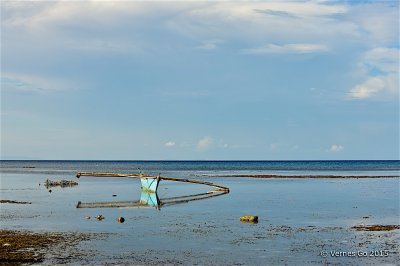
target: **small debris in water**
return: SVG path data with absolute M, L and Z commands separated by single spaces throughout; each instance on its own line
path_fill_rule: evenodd
M 117 220 L 119 223 L 123 223 L 125 221 L 124 217 L 118 217 Z
M 44 184 L 46 188 L 58 186 L 63 187 L 61 188 L 68 187 L 72 187 L 78 185 L 78 183 L 74 181 L 66 180 L 57 180 L 53 181 L 48 179 L 44 182 Z
M 51 189 L 47 191 L 50 193 L 53 191 Z
M 111 196 L 115 197 L 118 195 L 114 194 Z
M 97 220 L 101 221 L 106 218 L 102 215 L 97 215 L 96 218 Z
M 89 216 L 84 217 L 87 219 L 91 219 L 91 217 Z
M 258 216 L 241 216 L 240 219 L 240 221 L 244 222 L 253 223 L 258 223 Z

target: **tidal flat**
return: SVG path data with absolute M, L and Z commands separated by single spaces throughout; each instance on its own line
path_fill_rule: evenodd
M 71 265 L 233 265 L 329 264 L 352 265 L 396 265 L 400 259 L 399 252 L 400 232 L 399 227 L 399 178 L 348 178 L 334 179 L 280 178 L 266 179 L 239 177 L 221 177 L 205 176 L 196 178 L 230 188 L 230 193 L 218 197 L 155 208 L 76 208 L 77 202 L 117 202 L 136 201 L 141 197 L 140 180 L 118 177 L 83 177 L 77 180 L 73 174 L 64 174 L 62 178 L 52 174 L 1 173 L 1 200 L 29 203 L 19 204 L 8 202 L 0 203 L 1 214 L 2 251 L 0 261 L 10 263 L 8 249 L 15 245 L 13 263 L 36 263 L 40 265 L 64 264 Z M 208 192 L 209 187 L 193 184 L 162 181 L 157 194 L 161 202 L 167 198 Z M 18 248 L 9 235 L 21 238 L 34 235 L 43 241 L 31 246 Z M 75 180 L 79 184 L 72 187 L 52 187 L 50 192 L 43 184 L 48 179 Z M 258 215 L 258 223 L 243 223 L 238 219 L 244 215 Z M 27 251 L 37 255 L 38 260 L 22 261 Z M 117 217 L 125 217 L 123 223 L 117 221 Z M 95 219 L 100 214 L 104 219 Z M 69 243 L 67 249 L 62 243 Z

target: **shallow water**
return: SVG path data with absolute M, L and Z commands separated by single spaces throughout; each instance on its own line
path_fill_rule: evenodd
M 201 177 L 201 180 L 213 182 L 230 188 L 230 193 L 218 197 L 165 207 L 158 210 L 154 208 L 116 208 L 76 209 L 77 202 L 122 201 L 134 201 L 140 198 L 140 181 L 136 179 L 111 177 L 82 177 L 78 179 L 72 174 L 63 174 L 62 179 L 77 180 L 79 185 L 71 188 L 51 188 L 51 194 L 43 185 L 46 179 L 55 179 L 53 174 L 21 173 L 1 173 L 1 199 L 33 202 L 29 205 L 1 204 L 1 228 L 40 231 L 76 231 L 107 234 L 105 238 L 82 243 L 83 256 L 67 261 L 71 264 L 162 264 L 211 265 L 242 264 L 258 265 L 265 264 L 311 264 L 336 263 L 353 265 L 378 264 L 396 264 L 399 260 L 399 230 L 384 232 L 358 232 L 350 227 L 361 224 L 399 224 L 399 178 L 367 179 L 262 179 Z M 163 181 L 160 185 L 158 194 L 160 199 L 209 191 L 209 186 Z M 389 257 L 334 257 L 329 254 L 326 258 L 320 255 L 322 250 L 331 251 L 341 251 L 368 252 L 376 250 L 390 250 Z M 259 215 L 259 224 L 248 224 L 238 221 L 241 215 Z M 57 258 L 49 253 L 47 264 L 58 263 Z M 174 176 L 187 177 L 187 172 L 171 172 Z M 106 218 L 102 221 L 96 221 L 95 216 L 101 214 Z M 125 218 L 124 224 L 115 221 L 120 215 Z

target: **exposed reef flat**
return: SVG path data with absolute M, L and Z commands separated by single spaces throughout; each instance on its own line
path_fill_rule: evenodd
M 390 231 L 398 229 L 400 229 L 400 225 L 381 225 L 377 224 L 375 225 L 358 225 L 351 228 L 358 230 L 356 231 Z
M 91 238 L 90 234 L 78 233 L 42 232 L 41 233 L 28 231 L 4 230 L 0 230 L 0 263 L 9 263 L 6 265 L 16 265 L 36 263 L 44 261 L 48 253 L 62 254 L 67 249 L 71 250 L 65 260 L 66 261 L 77 252 L 72 252 L 71 248 L 77 246 L 82 241 L 90 240 Z M 63 261 L 63 259 L 58 259 L 59 263 Z M 78 258 L 82 254 L 76 254 Z

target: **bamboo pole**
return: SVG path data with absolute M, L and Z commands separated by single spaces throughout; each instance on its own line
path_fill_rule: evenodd
M 218 191 L 224 191 L 229 192 L 229 188 L 222 186 L 220 186 L 210 182 L 196 180 L 167 177 L 159 176 L 149 176 L 141 174 L 120 174 L 116 173 L 96 172 L 78 172 L 76 175 L 77 179 L 81 176 L 88 176 L 109 177 L 129 177 L 138 178 L 149 177 L 160 178 L 160 180 L 165 180 L 169 181 L 182 182 L 192 183 L 205 185 L 217 188 Z
M 199 184 L 211 186 L 217 188 L 218 190 L 227 191 L 229 192 L 229 188 L 222 186 L 220 186 L 210 182 L 200 181 L 199 180 L 183 179 L 167 177 L 160 177 L 161 180 L 175 181 L 180 182 L 185 182 Z
M 108 177 L 137 177 L 137 178 L 141 176 L 140 174 L 120 174 L 116 173 L 98 172 L 78 172 L 76 175 L 77 179 L 78 178 L 81 176 L 91 176 Z

